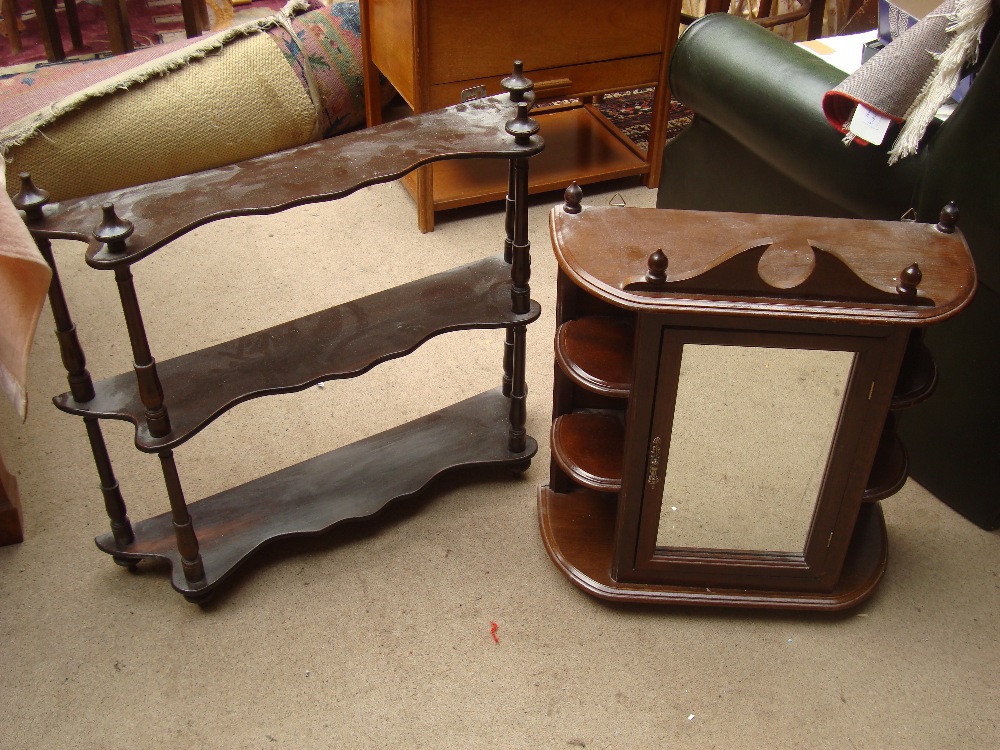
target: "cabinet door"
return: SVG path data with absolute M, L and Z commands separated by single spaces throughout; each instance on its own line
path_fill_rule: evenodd
M 636 364 L 620 508 L 617 579 L 626 581 L 738 588 L 830 590 L 838 580 L 899 366 L 898 347 L 889 347 L 886 335 L 845 335 L 737 328 L 729 330 L 672 327 L 643 317 L 637 351 L 651 354 Z
M 508 75 L 513 58 L 521 58 L 528 71 L 615 60 L 643 55 L 660 54 L 663 46 L 668 3 L 657 0 L 640 0 L 627 4 L 595 0 L 512 0 L 500 3 L 489 0 L 424 0 L 426 8 L 427 40 L 427 71 L 430 85 Z

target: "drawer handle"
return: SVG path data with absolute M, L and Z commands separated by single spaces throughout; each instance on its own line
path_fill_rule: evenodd
M 535 83 L 533 91 L 540 95 L 573 87 L 571 79 L 564 78 Z

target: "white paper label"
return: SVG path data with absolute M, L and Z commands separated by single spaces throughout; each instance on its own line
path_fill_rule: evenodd
M 881 144 L 892 121 L 888 118 L 876 112 L 862 104 L 858 104 L 848 127 L 849 131 L 858 138 L 875 145 Z

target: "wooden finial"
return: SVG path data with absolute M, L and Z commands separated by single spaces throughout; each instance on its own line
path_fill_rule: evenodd
M 582 202 L 583 192 L 579 185 L 576 181 L 572 181 L 564 192 L 564 202 L 563 209 L 565 213 L 572 214 L 579 214 L 582 210 Z
M 940 211 L 939 222 L 936 226 L 937 230 L 943 233 L 953 233 L 957 224 L 959 213 L 957 205 L 953 202 L 950 202 Z
M 900 275 L 900 280 L 896 288 L 897 292 L 904 298 L 911 301 L 917 297 L 917 287 L 922 279 L 922 273 L 919 268 L 918 264 L 914 263 L 902 271 Z
M 525 102 L 519 102 L 517 109 L 517 116 L 513 119 L 507 122 L 505 126 L 506 132 L 515 137 L 515 143 L 522 145 L 528 145 L 532 136 L 539 131 L 539 124 L 528 116 L 529 104 Z
M 668 265 L 668 259 L 661 248 L 657 248 L 649 257 L 647 261 L 648 270 L 646 274 L 646 280 L 650 282 L 666 282 L 666 272 Z
M 532 81 L 523 74 L 523 62 L 520 60 L 515 60 L 512 74 L 502 79 L 501 85 L 509 94 L 511 101 L 517 103 L 528 101 L 527 94 L 533 90 L 534 85 Z
M 130 221 L 120 218 L 116 213 L 113 203 L 107 202 L 102 205 L 103 218 L 101 222 L 94 230 L 93 235 L 97 240 L 106 244 L 110 252 L 121 252 L 125 250 L 125 240 L 134 232 L 134 225 Z
M 21 184 L 19 191 L 11 198 L 16 209 L 24 211 L 28 222 L 35 222 L 44 218 L 43 208 L 49 201 L 50 196 L 46 191 L 38 189 L 34 184 L 28 172 L 23 172 L 19 175 Z

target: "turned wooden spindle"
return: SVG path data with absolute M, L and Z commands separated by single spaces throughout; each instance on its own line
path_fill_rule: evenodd
M 533 101 L 534 96 L 533 91 L 534 85 L 532 81 L 523 74 L 523 62 L 520 60 L 515 60 L 513 67 L 513 71 L 511 75 L 502 79 L 501 84 L 502 88 L 508 92 L 511 101 L 516 103 Z
M 513 261 L 511 269 L 512 286 L 511 290 L 512 310 L 519 315 L 530 312 L 530 242 L 528 238 L 528 164 L 526 159 L 517 159 L 515 163 L 516 176 L 515 183 L 515 212 L 514 239 L 512 249 Z M 508 449 L 512 452 L 522 452 L 526 445 L 526 400 L 527 392 L 525 375 L 526 363 L 526 325 L 518 325 L 510 328 L 511 376 Z
M 109 252 L 119 253 L 124 251 L 127 238 L 131 236 L 134 230 L 134 225 L 129 221 L 118 216 L 113 203 L 107 202 L 102 205 L 102 221 L 93 231 L 94 238 L 107 245 Z
M 205 580 L 205 572 L 198 542 L 183 492 L 172 451 L 166 450 L 158 453 L 171 507 L 171 519 L 183 571 L 188 583 L 195 584 Z
M 514 363 L 510 397 L 508 443 L 508 450 L 515 454 L 525 451 L 527 441 L 526 422 L 527 411 L 526 404 L 527 391 L 525 371 L 526 347 L 526 325 L 513 326 L 513 359 Z
M 513 261 L 514 228 L 515 222 L 515 208 L 516 172 L 515 163 L 512 159 L 508 166 L 508 188 L 505 200 L 505 237 L 503 245 L 503 253 L 504 261 L 510 265 Z M 514 338 L 512 328 L 506 328 L 503 352 L 503 362 L 502 391 L 504 396 L 509 397 L 511 393 L 511 387 L 513 374 Z
M 529 104 L 525 102 L 518 103 L 516 117 L 505 124 L 505 129 L 508 134 L 514 136 L 515 142 L 519 145 L 530 145 L 531 137 L 539 131 L 539 124 L 529 116 Z
M 133 354 L 134 366 L 140 398 L 145 408 L 146 423 L 151 435 L 159 438 L 169 434 L 171 427 L 155 362 L 151 353 L 131 272 L 129 266 L 115 267 L 115 276 Z M 102 220 L 93 231 L 94 238 L 106 245 L 109 253 L 122 253 L 126 248 L 126 241 L 134 232 L 134 225 L 129 221 L 118 216 L 113 203 L 102 203 Z
M 917 287 L 922 279 L 922 273 L 918 265 L 914 263 L 903 270 L 900 274 L 900 278 L 896 290 L 900 296 L 909 301 L 916 299 L 917 295 Z
M 950 234 L 954 232 L 959 218 L 959 211 L 957 206 L 954 202 L 950 202 L 940 211 L 939 221 L 935 228 L 942 233 Z
M 512 311 L 520 315 L 527 314 L 531 310 L 530 289 L 530 242 L 528 236 L 528 159 L 521 158 L 513 160 L 514 216 L 512 241 L 511 288 Z M 525 375 L 526 363 L 526 325 L 511 326 L 509 337 L 511 347 L 505 347 L 505 356 L 510 352 L 510 394 L 508 449 L 512 452 L 522 452 L 526 446 L 526 403 L 527 391 Z M 521 101 L 518 105 L 518 117 L 506 124 L 506 131 L 515 137 L 515 142 L 525 145 L 538 130 L 538 124 L 528 117 L 528 104 Z
M 99 421 L 96 417 L 83 417 L 100 482 L 103 499 L 113 538 L 118 548 L 124 548 L 133 542 L 135 537 L 118 481 L 114 473 Z M 130 568 L 136 563 L 126 563 Z
M 662 283 L 666 281 L 666 272 L 668 265 L 668 259 L 661 248 L 657 248 L 649 257 L 647 261 L 647 265 L 648 269 L 645 276 L 647 281 L 657 283 Z
M 56 325 L 56 334 L 62 360 L 73 397 L 79 402 L 89 402 L 94 396 L 93 382 L 86 368 L 86 360 L 77 336 L 76 329 L 69 312 L 49 239 L 33 234 L 36 246 L 52 272 L 48 295 L 52 312 Z M 50 196 L 47 192 L 36 187 L 28 172 L 20 173 L 21 186 L 12 200 L 16 208 L 23 211 L 28 225 L 44 220 L 44 206 L 48 204 Z
M 140 399 L 145 408 L 145 419 L 151 435 L 155 437 L 164 437 L 172 430 L 164 399 L 163 390 L 149 346 L 131 272 L 128 266 L 115 268 L 115 276 L 133 354 L 133 368 L 136 375 Z
M 95 396 L 93 381 L 86 367 L 86 358 L 67 304 L 50 242 L 47 238 L 35 235 L 33 239 L 52 273 L 48 294 L 51 309 L 56 326 L 56 336 L 72 396 L 79 403 L 90 402 Z M 84 421 L 100 482 L 100 487 L 114 540 L 120 548 L 134 542 L 134 534 L 117 478 L 114 473 L 110 458 L 99 422 L 96 418 L 85 417 Z M 20 173 L 20 190 L 11 198 L 16 208 L 22 211 L 29 226 L 44 219 L 44 207 L 50 201 L 49 193 L 35 186 L 28 172 Z
M 582 210 L 582 203 L 583 193 L 582 189 L 576 181 L 572 181 L 564 192 L 564 198 L 563 211 L 568 214 L 579 214 Z
M 50 200 L 49 193 L 36 187 L 33 182 L 29 173 L 23 171 L 20 175 L 20 190 L 11 198 L 16 209 L 24 211 L 26 220 L 29 224 L 37 222 L 44 218 L 44 207 Z

